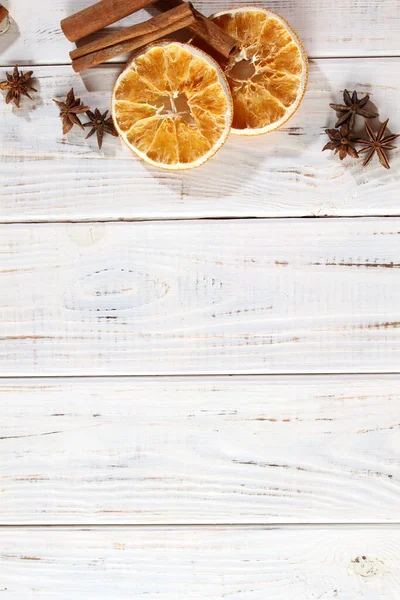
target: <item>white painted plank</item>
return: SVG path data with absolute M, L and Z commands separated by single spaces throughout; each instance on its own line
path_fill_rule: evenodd
M 399 54 L 400 16 L 399 4 L 397 0 L 367 0 L 361 3 L 357 0 L 338 0 L 334 6 L 327 0 L 304 0 L 294 3 L 290 0 L 272 0 L 265 5 L 283 15 L 299 33 L 309 54 L 314 57 L 351 56 L 379 56 Z M 13 24 L 8 34 L 0 37 L 0 53 L 3 64 L 25 63 L 29 60 L 32 64 L 69 63 L 69 52 L 74 46 L 65 39 L 60 29 L 59 24 L 61 19 L 91 4 L 94 0 L 41 0 L 35 3 L 35 11 L 31 10 L 32 0 L 3 0 L 13 18 Z M 209 15 L 219 10 L 243 5 L 266 4 L 261 2 L 238 0 L 197 0 L 195 6 L 205 14 Z M 125 20 L 126 25 L 148 19 L 148 12 L 143 11 Z
M 290 122 L 278 132 L 252 139 L 242 139 L 232 136 L 218 155 L 205 166 L 187 173 L 170 173 L 154 169 L 141 162 L 116 138 L 107 137 L 102 152 L 97 150 L 94 138 L 86 142 L 80 129 L 63 138 L 57 108 L 51 98 L 65 96 L 71 86 L 93 107 L 108 108 L 111 89 L 118 72 L 116 67 L 99 68 L 84 74 L 82 80 L 68 67 L 35 68 L 40 91 L 32 105 L 28 100 L 18 111 L 0 101 L 0 220 L 4 222 L 45 220 L 88 220 L 267 216 L 320 216 L 399 215 L 400 151 L 391 152 L 391 171 L 384 170 L 376 159 L 367 169 L 362 169 L 362 161 L 347 159 L 343 163 L 329 152 L 320 152 L 327 139 L 324 128 L 335 124 L 335 116 L 328 102 L 339 101 L 344 87 L 370 93 L 383 119 L 389 116 L 392 132 L 400 131 L 399 81 L 400 59 L 318 60 L 311 63 L 310 84 L 302 106 Z
M 31 375 L 101 375 L 273 373 L 395 372 L 399 371 L 400 343 L 399 311 L 400 219 L 284 220 L 235 220 L 86 224 L 0 225 L 0 314 L 0 374 L 4 376 Z
M 387 522 L 400 521 L 400 489 L 399 376 L 316 376 L 312 377 L 156 378 L 0 380 L 1 524 L 65 524 L 228 523 Z
M 398 571 L 398 557 L 400 550 L 400 527 L 325 527 L 255 528 L 84 528 L 9 528 L 0 530 L 0 588 L 6 598 L 14 600 L 38 597 L 93 600 L 104 599 L 159 598 L 165 600 L 219 600 L 225 598 L 240 600 L 319 600 L 399 600 L 400 582 Z

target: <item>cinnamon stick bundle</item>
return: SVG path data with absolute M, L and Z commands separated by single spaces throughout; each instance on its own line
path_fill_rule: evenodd
M 196 19 L 192 5 L 188 2 L 185 2 L 180 5 L 143 23 L 138 24 L 119 32 L 114 32 L 102 39 L 88 44 L 69 53 L 73 59 L 72 66 L 75 71 L 79 72 L 104 62 L 110 59 L 125 53 L 130 52 L 151 42 L 166 36 L 178 30 L 189 26 L 195 23 Z
M 103 0 L 61 21 L 61 27 L 67 38 L 71 41 L 77 41 L 155 2 L 155 0 Z M 189 28 L 192 33 L 202 39 L 211 47 L 227 59 L 237 47 L 236 40 L 227 34 L 219 27 L 196 10 L 194 10 L 195 20 Z M 162 13 L 184 4 L 184 0 L 157 0 L 156 6 Z
M 65 36 L 72 42 L 77 41 L 127 16 L 128 16 L 153 3 L 156 0 L 101 0 L 95 4 L 84 9 L 66 18 L 61 21 L 61 28 Z

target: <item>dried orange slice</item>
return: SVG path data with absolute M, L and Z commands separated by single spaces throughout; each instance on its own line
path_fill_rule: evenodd
M 233 115 L 232 99 L 227 81 L 217 62 L 202 51 L 188 44 L 165 40 L 148 46 L 135 55 L 117 81 L 112 95 L 112 111 L 115 125 L 121 137 L 132 151 L 152 165 L 172 170 L 187 169 L 199 166 L 213 156 L 224 144 L 230 131 Z
M 308 76 L 308 62 L 305 50 L 297 34 L 282 17 L 275 12 L 258 7 L 244 7 L 216 13 L 211 19 L 238 41 L 239 51 L 224 68 L 232 93 L 234 105 L 234 115 L 232 133 L 243 135 L 255 135 L 269 132 L 281 126 L 295 113 L 304 95 Z

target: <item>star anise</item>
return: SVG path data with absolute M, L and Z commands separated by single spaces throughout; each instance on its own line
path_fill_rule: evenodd
M 67 134 L 72 128 L 74 125 L 78 125 L 83 130 L 83 126 L 78 116 L 77 115 L 85 113 L 89 108 L 89 107 L 82 104 L 80 98 L 75 99 L 74 91 L 72 87 L 67 96 L 65 101 L 52 100 L 60 107 L 60 115 L 59 115 L 63 122 L 63 135 Z
M 118 138 L 118 134 L 116 130 L 111 116 L 107 118 L 108 110 L 102 114 L 97 107 L 94 112 L 88 110 L 86 113 L 90 120 L 90 121 L 84 124 L 84 127 L 91 127 L 91 131 L 89 133 L 86 137 L 86 139 L 90 138 L 95 132 L 97 135 L 98 146 L 101 150 L 103 141 L 104 133 L 110 134 Z
M 376 136 L 367 122 L 364 123 L 366 132 L 370 139 L 368 140 L 362 139 L 358 139 L 357 142 L 365 147 L 359 153 L 367 153 L 363 165 L 365 167 L 370 163 L 375 153 L 377 154 L 381 165 L 387 169 L 391 169 L 388 160 L 384 150 L 392 150 L 396 148 L 395 146 L 391 145 L 391 142 L 395 140 L 400 135 L 391 135 L 384 137 L 389 119 L 387 119 L 380 127 Z
M 29 71 L 24 74 L 23 72 L 18 70 L 17 64 L 14 68 L 12 75 L 6 72 L 7 81 L 0 82 L 0 90 L 8 90 L 6 98 L 6 103 L 14 102 L 15 106 L 19 107 L 21 96 L 25 96 L 31 99 L 32 98 L 28 91 L 36 92 L 37 90 L 29 85 L 33 72 L 34 71 Z
M 346 90 L 344 90 L 343 99 L 344 97 L 344 105 L 330 103 L 330 107 L 338 112 L 343 113 L 335 125 L 336 128 L 348 121 L 351 130 L 354 130 L 355 118 L 357 114 L 365 118 L 374 118 L 378 116 L 378 113 L 365 110 L 364 107 L 368 102 L 370 97 L 367 95 L 358 101 L 357 91 L 353 91 L 352 95 Z
M 324 146 L 323 151 L 328 149 L 332 150 L 336 153 L 339 153 L 340 160 L 342 160 L 348 155 L 354 158 L 358 158 L 358 154 L 352 143 L 358 138 L 354 133 L 350 132 L 350 128 L 348 123 L 345 123 L 339 130 L 335 129 L 327 129 L 325 130 L 331 140 Z

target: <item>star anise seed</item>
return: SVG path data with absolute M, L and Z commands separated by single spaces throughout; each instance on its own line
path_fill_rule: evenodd
M 344 97 L 344 105 L 330 103 L 330 107 L 336 111 L 336 112 L 343 113 L 336 123 L 335 127 L 339 127 L 348 120 L 351 131 L 354 129 L 356 115 L 359 115 L 365 118 L 374 118 L 378 116 L 378 113 L 371 111 L 364 110 L 365 105 L 368 103 L 370 97 L 368 94 L 358 101 L 357 91 L 353 91 L 352 95 L 346 90 L 344 90 L 343 99 Z
M 86 137 L 87 139 L 96 133 L 99 150 L 102 148 L 103 139 L 105 132 L 118 138 L 118 134 L 116 130 L 111 116 L 107 118 L 108 110 L 102 114 L 97 107 L 94 112 L 89 110 L 85 112 L 91 121 L 84 123 L 84 127 L 91 127 L 91 131 L 89 133 Z
M 392 150 L 397 148 L 390 143 L 400 136 L 398 135 L 391 135 L 384 137 L 389 119 L 387 119 L 381 126 L 375 135 L 367 121 L 364 124 L 367 135 L 371 139 L 367 140 L 363 139 L 358 139 L 357 142 L 365 147 L 359 153 L 367 153 L 363 165 L 365 167 L 370 163 L 375 153 L 376 153 L 382 166 L 387 169 L 390 169 L 389 162 L 384 150 Z
M 60 107 L 60 115 L 59 115 L 63 122 L 63 134 L 65 135 L 71 130 L 74 125 L 76 125 L 83 129 L 82 123 L 77 115 L 85 113 L 90 108 L 82 104 L 80 98 L 75 99 L 74 91 L 72 87 L 67 96 L 65 101 L 52 100 Z
M 325 130 L 331 140 L 324 146 L 323 151 L 328 149 L 333 150 L 335 154 L 339 153 L 340 160 L 342 160 L 348 155 L 354 158 L 358 158 L 358 154 L 352 143 L 358 138 L 354 133 L 350 132 L 350 128 L 348 123 L 345 123 L 339 130 L 335 129 L 327 129 Z
M 0 82 L 0 89 L 8 91 L 6 98 L 6 104 L 13 102 L 17 108 L 20 106 L 20 102 L 21 96 L 25 96 L 31 99 L 32 98 L 28 91 L 37 92 L 37 90 L 31 86 L 29 84 L 32 77 L 33 71 L 29 71 L 25 73 L 18 71 L 18 64 L 14 68 L 12 75 L 6 72 L 7 81 Z

